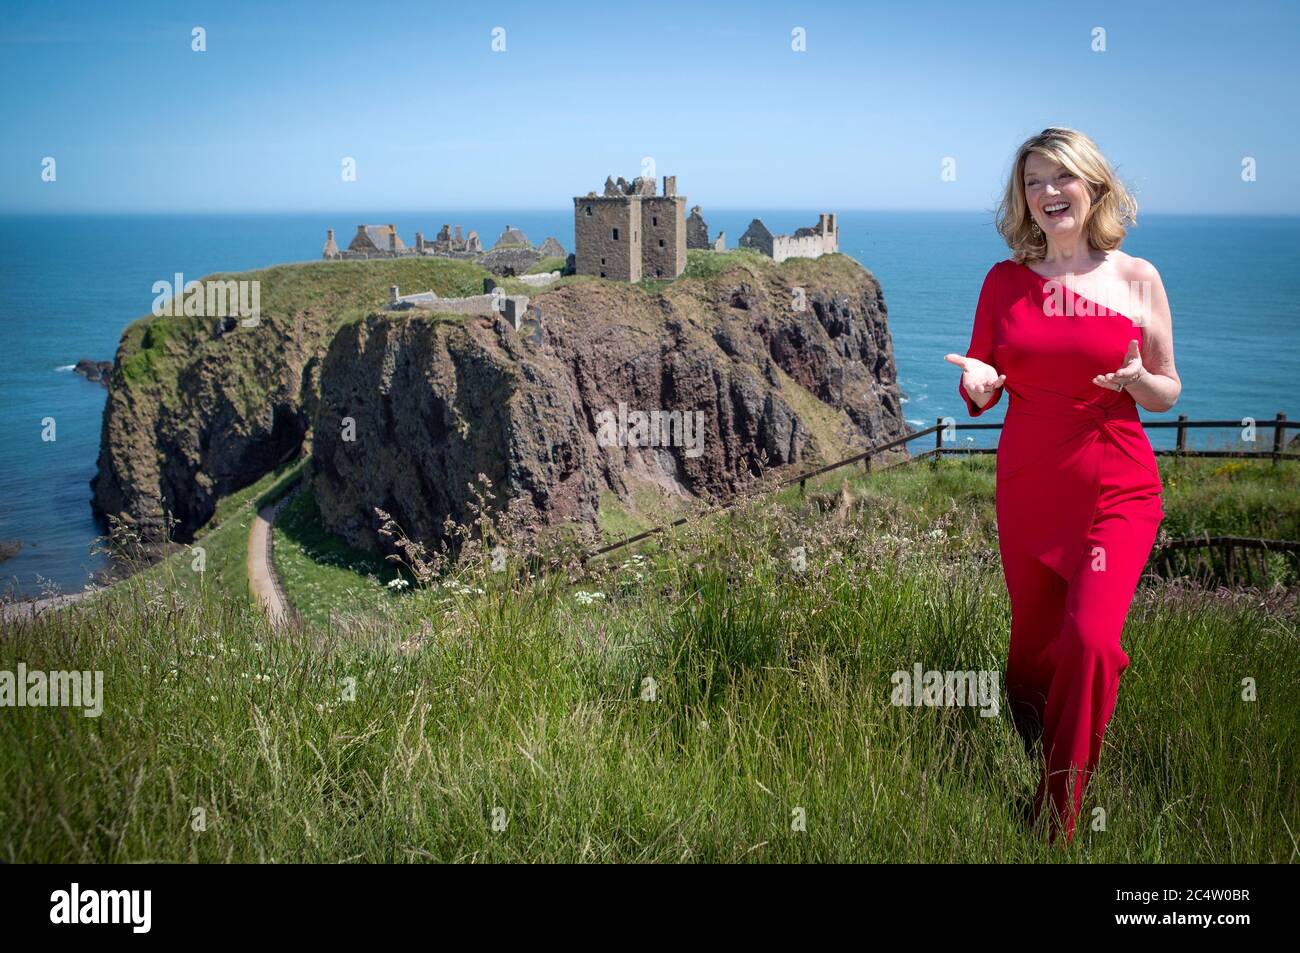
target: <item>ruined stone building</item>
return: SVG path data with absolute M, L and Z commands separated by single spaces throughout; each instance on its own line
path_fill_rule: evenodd
M 517 330 L 528 308 L 529 297 L 525 295 L 507 295 L 499 291 L 464 297 L 441 297 L 431 290 L 420 293 L 402 295 L 398 286 L 390 286 L 388 303 L 384 307 L 384 311 L 405 311 L 413 309 L 421 309 L 435 313 L 473 315 L 493 317 L 499 315 Z
M 688 250 L 694 249 L 703 250 L 725 251 L 725 232 L 720 231 L 716 240 L 710 242 L 708 226 L 701 214 L 700 205 L 692 207 L 690 215 L 686 222 Z
M 420 231 L 416 233 L 416 251 L 421 254 L 430 254 L 442 257 L 471 258 L 482 253 L 483 249 L 478 233 L 472 230 L 462 238 L 462 225 L 456 225 L 453 236 L 450 225 L 444 224 L 432 242 L 427 242 Z
M 563 258 L 567 256 L 567 253 L 561 244 L 553 237 L 548 237 L 538 248 L 539 253 L 545 258 L 552 258 L 556 257 Z
M 635 282 L 643 278 L 677 278 L 685 268 L 687 245 L 685 213 L 686 197 L 677 195 L 675 175 L 663 178 L 663 196 L 657 196 L 654 178 L 638 177 L 629 183 L 621 177 L 616 181 L 607 177 L 603 196 L 593 192 L 574 198 L 575 224 L 575 273 Z
M 333 229 L 327 230 L 327 239 L 322 256 L 327 259 L 352 258 L 394 257 L 409 251 L 396 232 L 395 226 L 391 224 L 385 225 L 358 225 L 356 234 L 346 250 L 340 252 L 335 241 Z
M 739 246 L 758 250 L 779 262 L 794 257 L 815 258 L 821 255 L 838 252 L 838 229 L 835 213 L 821 213 L 817 225 L 797 229 L 793 236 L 783 235 L 774 236 L 759 219 L 755 218 L 739 241 Z
M 508 223 L 493 247 L 494 250 L 513 247 L 532 248 L 532 244 L 523 232 Z
M 497 275 L 522 275 L 544 257 L 565 257 L 564 248 L 553 238 L 548 238 L 540 249 L 534 248 L 521 231 L 508 224 L 491 251 L 485 251 L 477 231 L 463 232 L 462 227 L 444 224 L 432 241 L 426 241 L 422 232 L 416 232 L 414 247 L 403 243 L 392 224 L 382 225 L 358 225 L 356 235 L 346 249 L 340 250 L 336 243 L 333 229 L 328 230 L 322 257 L 328 260 L 343 260 L 419 256 L 430 256 L 473 261 Z

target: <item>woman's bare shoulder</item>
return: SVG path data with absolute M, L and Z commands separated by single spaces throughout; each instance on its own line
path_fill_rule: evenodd
M 1117 249 L 1110 252 L 1109 256 L 1122 280 L 1131 281 L 1159 281 L 1160 277 L 1158 271 L 1152 263 L 1145 259 L 1130 255 Z

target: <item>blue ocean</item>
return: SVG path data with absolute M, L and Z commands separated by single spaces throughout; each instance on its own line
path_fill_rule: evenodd
M 105 390 L 70 371 L 78 359 L 112 360 L 122 328 L 151 309 L 153 283 L 181 272 L 190 280 L 215 271 L 233 271 L 318 258 L 329 227 L 345 246 L 364 216 L 347 213 L 286 215 L 0 217 L 0 408 L 0 542 L 20 542 L 19 552 L 0 565 L 0 585 L 21 594 L 80 589 L 104 558 L 90 555 L 91 544 L 101 532 L 91 517 L 89 483 L 95 471 Z M 1300 418 L 1291 388 L 1300 377 L 1300 217 L 1247 218 L 1147 215 L 1125 243 L 1125 251 L 1151 260 L 1162 273 L 1172 306 L 1177 367 L 1183 382 L 1182 400 L 1171 414 L 1145 419 L 1271 417 L 1280 410 Z M 965 352 L 981 281 L 990 265 L 1008 255 L 987 213 L 839 212 L 841 250 L 869 268 L 883 284 L 907 418 L 921 428 L 946 415 L 966 419 L 956 389 L 958 369 L 942 360 L 946 352 Z M 562 208 L 549 212 L 374 212 L 364 221 L 394 223 L 408 242 L 418 229 L 431 237 L 444 222 L 476 230 L 488 246 L 508 224 L 521 229 L 536 244 L 551 235 L 572 251 L 572 215 Z M 732 247 L 756 214 L 776 233 L 815 223 L 818 211 L 713 211 L 703 207 L 712 234 L 723 228 Z M 1173 446 L 1173 431 L 1152 431 L 1156 447 Z M 43 419 L 55 418 L 55 441 L 42 440 Z M 1004 401 L 986 419 L 999 420 L 1007 407 Z M 981 445 L 997 440 L 993 432 L 981 434 Z

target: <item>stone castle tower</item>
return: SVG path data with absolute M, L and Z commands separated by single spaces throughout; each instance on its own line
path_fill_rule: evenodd
M 684 269 L 686 261 L 686 197 L 677 195 L 675 176 L 664 176 L 662 197 L 655 194 L 655 180 L 639 176 L 630 183 L 621 177 L 616 181 L 608 177 L 601 197 L 594 192 L 574 198 L 575 218 L 575 273 L 633 282 L 646 278 L 677 278 Z

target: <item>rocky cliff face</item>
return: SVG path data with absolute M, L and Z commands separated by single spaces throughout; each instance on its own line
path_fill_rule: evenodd
M 323 323 L 307 314 L 253 328 L 226 331 L 220 322 L 187 321 L 171 327 L 159 348 L 180 364 L 173 374 L 156 374 L 132 364 L 120 351 L 104 414 L 98 472 L 92 483 L 92 504 L 97 514 L 125 520 L 148 543 L 160 543 L 166 514 L 171 519 L 173 536 L 184 541 L 212 517 L 218 499 L 256 480 L 299 449 L 310 422 L 303 398 L 303 373 L 319 346 Z
M 727 495 L 764 468 L 828 459 L 905 432 L 883 297 L 873 276 L 843 255 L 775 264 L 737 255 L 732 266 L 709 278 L 680 278 L 657 294 L 614 281 L 578 280 L 535 297 L 543 330 L 538 342 L 519 335 L 502 319 L 440 317 L 414 312 L 372 314 L 338 332 L 322 365 L 309 478 L 327 526 L 354 546 L 382 550 L 374 507 L 384 508 L 413 537 L 430 543 L 442 536 L 444 519 L 471 520 L 469 483 L 481 472 L 492 479 L 500 500 L 520 499 L 542 522 L 595 524 L 604 492 L 625 500 L 640 489 L 691 497 Z M 635 427 L 635 413 L 692 414 L 704 424 L 698 435 L 670 428 L 667 447 Z
M 386 509 L 412 537 L 434 542 L 448 519 L 469 522 L 470 483 L 481 472 L 492 478 L 499 501 L 519 499 L 543 522 L 594 525 L 608 500 L 710 497 L 732 493 L 760 469 L 828 459 L 905 432 L 883 297 L 873 276 L 844 255 L 776 263 L 749 253 L 703 254 L 692 270 L 710 274 L 640 287 L 578 276 L 531 295 L 543 329 L 536 341 L 497 318 L 378 312 L 392 285 L 447 297 L 479 293 L 486 271 L 472 263 L 431 258 L 309 263 L 232 276 L 262 282 L 261 322 L 253 328 L 222 318 L 143 318 L 127 329 L 118 352 L 105 414 L 93 503 L 98 513 L 122 518 L 156 542 L 167 513 L 175 522 L 173 537 L 185 540 L 212 517 L 217 502 L 310 446 L 309 478 L 327 526 L 353 545 L 382 550 L 374 508 Z M 670 427 L 662 443 L 636 427 L 638 413 L 699 416 L 699 433 Z
M 389 284 L 403 284 L 414 290 L 431 288 L 446 296 L 481 290 L 484 271 L 467 262 L 399 260 L 385 262 L 336 262 L 283 266 L 231 276 L 210 276 L 205 281 L 231 278 L 260 283 L 261 314 L 257 326 L 245 327 L 235 318 L 216 316 L 148 316 L 133 323 L 123 334 L 112 372 L 112 383 L 104 410 L 98 471 L 92 483 L 92 505 L 98 517 L 115 517 L 130 525 L 148 543 L 159 543 L 166 515 L 172 523 L 172 537 L 185 541 L 212 517 L 218 499 L 250 484 L 301 449 L 314 413 L 317 369 L 339 324 L 386 301 Z

